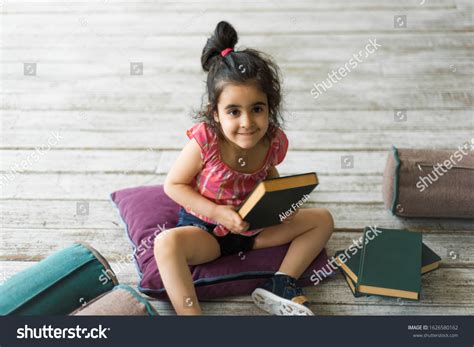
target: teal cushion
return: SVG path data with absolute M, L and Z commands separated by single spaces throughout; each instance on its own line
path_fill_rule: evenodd
M 84 243 L 77 243 L 67 248 L 55 253 L 23 271 L 13 276 L 0 286 L 0 315 L 61 315 L 68 314 L 85 303 L 105 292 L 109 291 L 118 283 L 115 275 L 107 262 L 95 249 Z

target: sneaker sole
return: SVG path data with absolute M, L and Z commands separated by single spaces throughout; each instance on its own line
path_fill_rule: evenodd
M 252 299 L 257 306 L 264 311 L 274 315 L 293 315 L 314 316 L 314 313 L 310 309 L 303 305 L 299 304 L 287 299 L 280 297 L 276 295 L 271 292 L 261 288 L 256 288 L 251 295 Z

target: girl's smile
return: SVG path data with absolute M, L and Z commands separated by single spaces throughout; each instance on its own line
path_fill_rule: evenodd
M 237 133 L 240 135 L 246 135 L 244 136 L 254 135 L 256 132 L 256 130 L 251 132 L 245 133 Z

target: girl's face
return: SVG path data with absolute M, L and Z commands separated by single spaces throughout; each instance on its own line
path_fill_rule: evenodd
M 244 85 L 228 84 L 223 89 L 219 97 L 217 108 L 217 114 L 214 114 L 214 120 L 220 124 L 223 133 L 226 138 L 238 146 L 244 149 L 251 149 L 261 140 L 266 133 L 269 125 L 268 103 L 266 94 L 261 91 L 253 84 Z

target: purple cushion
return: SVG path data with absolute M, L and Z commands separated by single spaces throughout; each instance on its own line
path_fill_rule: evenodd
M 165 290 L 154 259 L 153 248 L 154 238 L 163 230 L 175 227 L 178 221 L 178 214 L 180 206 L 165 194 L 162 185 L 123 189 L 111 194 L 111 199 L 117 208 L 125 225 L 127 234 L 133 246 L 135 259 L 140 278 L 138 290 L 150 296 L 158 298 L 166 298 Z M 209 299 L 237 295 L 248 295 L 267 278 L 277 271 L 285 255 L 289 245 L 249 251 L 245 254 L 241 253 L 221 257 L 211 262 L 200 265 L 190 267 L 198 298 L 203 299 Z M 324 249 L 312 263 L 298 281 L 298 285 L 305 286 L 312 284 L 310 277 L 329 262 Z

